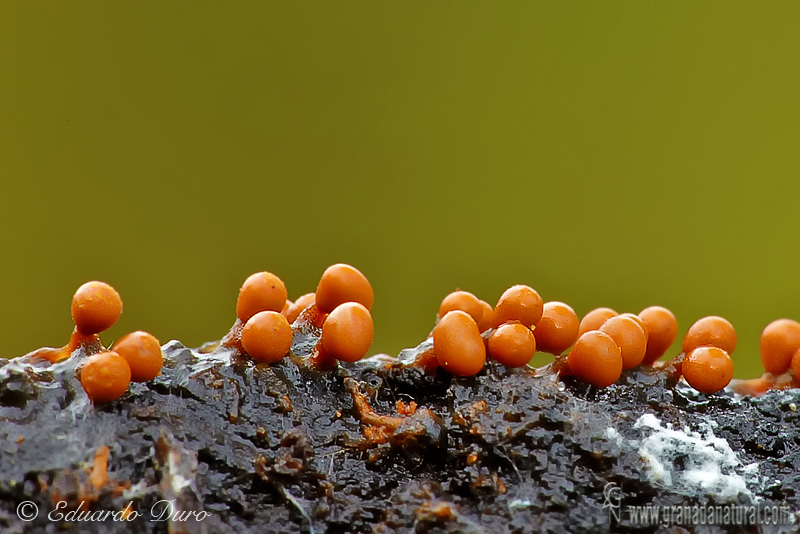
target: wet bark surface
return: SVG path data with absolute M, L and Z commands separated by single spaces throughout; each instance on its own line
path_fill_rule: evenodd
M 0 532 L 264 533 L 427 532 L 675 532 L 674 527 L 631 523 L 631 506 L 751 505 L 800 507 L 800 457 L 796 390 L 774 391 L 756 399 L 727 392 L 705 396 L 678 382 L 668 372 L 642 368 L 626 372 L 617 384 L 601 390 L 541 370 L 507 369 L 491 361 L 477 377 L 457 378 L 440 371 L 432 377 L 410 363 L 429 341 L 395 359 L 381 356 L 323 371 L 315 370 L 306 357 L 314 344 L 313 336 L 296 336 L 292 355 L 273 365 L 258 365 L 224 348 L 204 355 L 173 341 L 164 346 L 165 366 L 157 380 L 133 386 L 121 399 L 95 408 L 86 396 L 76 375 L 83 353 L 57 364 L 23 359 L 0 360 Z M 686 532 L 791 532 L 799 527 L 793 526 L 688 526 Z M 22 521 L 19 507 L 30 501 L 39 509 L 36 520 Z

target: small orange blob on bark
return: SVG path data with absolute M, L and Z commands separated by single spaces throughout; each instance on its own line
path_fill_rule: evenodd
M 684 359 L 682 366 L 682 373 L 687 382 L 696 390 L 708 394 L 718 392 L 726 387 L 731 381 L 733 374 L 733 363 L 729 355 L 724 349 L 714 346 L 702 346 L 692 350 Z
M 516 321 L 528 327 L 533 326 L 538 323 L 542 316 L 543 312 L 543 301 L 537 292 L 532 288 L 526 285 L 516 285 L 507 289 L 501 296 L 494 310 L 493 326 L 497 327 L 507 322 Z
M 464 311 L 470 315 L 477 324 L 481 323 L 484 313 L 481 302 L 475 295 L 467 291 L 457 290 L 447 295 L 441 302 L 439 310 L 439 318 L 444 317 L 448 312 L 456 310 Z
M 765 373 L 761 377 L 743 380 L 733 381 L 732 389 L 739 395 L 756 397 L 764 394 L 768 391 L 772 389 L 775 383 L 774 375 L 770 373 Z
M 631 317 L 619 316 L 608 319 L 598 331 L 608 334 L 620 348 L 623 364 L 623 369 L 629 369 L 637 366 L 642 362 L 646 350 L 647 340 L 644 329 L 635 321 Z
M 793 356 L 800 347 L 800 323 L 790 319 L 779 319 L 772 322 L 765 327 L 760 338 L 760 351 L 762 363 L 767 372 L 777 375 L 786 372 L 793 363 Z M 800 375 L 795 371 L 796 377 Z
M 237 300 L 237 316 L 242 322 L 246 322 L 257 313 L 264 311 L 273 311 L 278 312 L 283 309 L 287 299 L 287 290 L 282 280 L 274 274 L 265 271 L 252 274 L 246 279 L 239 292 Z
M 322 345 L 327 354 L 339 360 L 347 362 L 357 362 L 367 355 L 374 336 L 374 324 L 370 312 L 363 304 L 356 302 L 346 302 L 336 307 L 326 318 L 322 327 Z
M 670 310 L 660 306 L 651 306 L 641 311 L 638 315 L 646 327 L 648 334 L 648 340 L 647 347 L 643 361 L 644 364 L 650 365 L 663 356 L 676 339 L 678 328 L 677 320 Z
M 37 349 L 27 354 L 26 356 L 36 358 L 42 358 L 52 363 L 56 363 L 64 360 L 70 357 L 71 353 L 67 347 L 56 348 L 48 347 L 42 347 L 44 348 Z
M 272 363 L 281 359 L 290 351 L 293 335 L 291 328 L 286 318 L 278 312 L 272 311 L 262 311 L 252 316 L 243 327 L 241 335 L 241 344 L 243 349 L 256 361 L 260 363 Z
M 536 340 L 530 328 L 518 323 L 507 323 L 496 329 L 488 339 L 488 353 L 497 361 L 507 367 L 521 367 L 528 363 L 536 353 Z
M 71 311 L 72 317 L 79 331 L 89 335 L 105 331 L 116 323 L 122 312 L 122 300 L 116 290 L 106 283 L 98 281 L 91 281 L 80 286 L 73 297 Z
M 433 341 L 434 351 L 440 366 L 456 376 L 469 376 L 478 373 L 483 367 L 486 357 L 486 349 L 478 327 L 473 318 L 465 312 L 456 310 L 445 315 L 435 327 L 433 333 Z
M 621 375 L 623 362 L 620 348 L 608 334 L 597 330 L 592 330 L 580 336 L 570 351 L 567 359 L 570 370 L 580 380 L 598 387 L 606 387 L 617 381 Z
M 609 319 L 618 315 L 616 311 L 610 308 L 604 307 L 600 307 L 588 312 L 580 322 L 578 334 L 579 337 L 588 331 L 599 330 L 602 325 Z
M 793 355 L 791 362 L 791 366 L 795 380 L 800 379 L 800 347 Z
M 316 304 L 324 313 L 330 313 L 339 305 L 348 302 L 357 302 L 363 305 L 367 310 L 371 309 L 374 299 L 373 290 L 367 278 L 357 269 L 347 264 L 335 264 L 325 270 L 319 282 L 316 292 Z
M 131 382 L 131 371 L 129 365 L 125 359 L 113 350 L 96 354 L 87 358 L 81 368 L 81 383 L 88 396 L 95 404 L 99 404 L 116 400 L 126 392 Z
M 107 446 L 101 446 L 96 451 L 90 474 L 90 481 L 96 490 L 100 490 L 108 483 L 108 463 L 110 452 L 110 448 Z
M 553 301 L 544 304 L 542 319 L 537 323 L 533 333 L 536 339 L 538 350 L 556 355 L 560 354 L 574 344 L 578 337 L 579 327 L 579 321 L 577 315 L 571 307 L 564 303 Z
M 316 298 L 315 293 L 308 293 L 299 297 L 289 308 L 284 314 L 291 325 L 294 322 L 300 314 L 303 311 L 308 307 L 315 304 Z
M 722 349 L 728 354 L 732 354 L 736 346 L 737 340 L 736 332 L 730 322 L 721 317 L 715 316 L 709 316 L 700 319 L 693 324 L 688 331 L 683 341 L 683 351 L 687 354 L 694 350 L 695 348 L 703 346 L 713 346 Z
M 149 333 L 142 331 L 136 331 L 123 337 L 114 345 L 113 349 L 128 362 L 131 372 L 131 380 L 138 382 L 145 382 L 151 380 L 160 374 L 163 364 L 163 355 L 159 341 Z

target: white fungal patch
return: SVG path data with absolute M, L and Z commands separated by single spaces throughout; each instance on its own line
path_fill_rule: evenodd
M 623 444 L 624 440 L 621 435 L 617 432 L 615 428 L 609 426 L 606 430 L 606 437 L 610 440 L 614 441 L 619 445 Z
M 757 476 L 757 464 L 742 465 L 737 455 L 731 448 L 727 440 L 715 436 L 710 423 L 700 432 L 692 432 L 687 428 L 676 430 L 668 423 L 665 428 L 656 416 L 648 413 L 641 416 L 635 424 L 634 428 L 652 431 L 639 442 L 639 453 L 645 462 L 648 474 L 653 482 L 660 485 L 685 494 L 694 494 L 700 492 L 713 494 L 722 500 L 732 500 L 742 493 L 752 499 L 753 495 L 747 487 L 747 481 Z

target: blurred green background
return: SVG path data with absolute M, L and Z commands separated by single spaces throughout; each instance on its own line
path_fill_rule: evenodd
M 723 315 L 737 327 L 736 377 L 759 375 L 758 339 L 763 326 L 777 317 L 800 318 L 797 209 L 800 192 L 799 4 L 661 2 L 500 4 L 496 3 L 230 3 L 198 2 L 135 3 L 0 3 L 0 356 L 13 357 L 43 345 L 63 345 L 71 334 L 70 298 L 81 282 L 101 278 L 118 288 L 126 305 L 123 318 L 104 338 L 107 343 L 134 329 L 148 329 L 164 342 L 174 337 L 192 346 L 223 336 L 233 321 L 238 287 L 252 271 L 269 270 L 284 278 L 292 299 L 315 288 L 320 273 L 332 262 L 351 262 L 369 277 L 376 292 L 374 350 L 393 354 L 422 340 L 431 328 L 442 296 L 460 286 L 493 303 L 507 286 L 529 283 L 546 299 L 569 302 L 580 315 L 600 305 L 636 312 L 653 303 L 670 307 L 680 321 L 679 337 L 701 315 Z

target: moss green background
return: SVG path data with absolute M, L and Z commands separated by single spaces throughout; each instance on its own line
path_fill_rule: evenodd
M 352 262 L 369 277 L 376 292 L 374 350 L 393 353 L 426 337 L 442 296 L 459 286 L 493 302 L 509 284 L 530 283 L 548 300 L 566 300 L 581 315 L 600 305 L 636 312 L 653 303 L 669 307 L 678 315 L 681 336 L 695 319 L 712 314 L 725 316 L 738 328 L 737 377 L 761 374 L 757 338 L 766 323 L 783 315 L 800 319 L 797 210 L 800 191 L 800 37 L 797 4 L 738 2 L 359 3 L 95 2 L 1 2 L 0 15 L 0 357 L 18 355 L 40 346 L 65 344 L 71 330 L 70 299 L 76 287 L 89 279 L 107 280 L 121 292 L 126 306 L 122 319 L 104 338 L 107 343 L 134 329 L 148 329 L 163 341 L 176 337 L 190 346 L 221 337 L 234 319 L 237 288 L 249 273 L 267 269 L 284 278 L 292 298 L 314 289 L 324 267 L 335 262 Z

